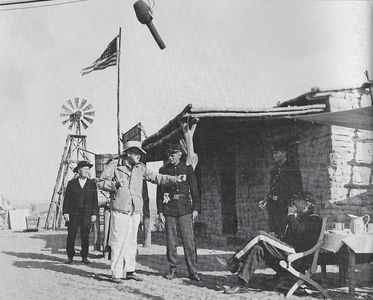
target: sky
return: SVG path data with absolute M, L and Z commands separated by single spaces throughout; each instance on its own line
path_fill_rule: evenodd
M 96 112 L 95 120 L 86 131 L 88 150 L 99 154 L 116 152 L 116 111 L 117 67 L 111 67 L 81 77 L 80 70 L 95 61 L 122 27 L 122 42 L 120 62 L 120 123 L 123 132 L 141 121 L 149 136 L 163 126 L 189 103 L 195 106 L 250 107 L 272 107 L 279 101 L 291 99 L 317 86 L 321 89 L 360 85 L 365 81 L 364 70 L 373 74 L 371 55 L 372 37 L 372 1 L 310 1 L 188 0 L 156 0 L 153 8 L 154 22 L 167 47 L 161 52 L 145 25 L 138 23 L 133 8 L 134 1 L 112 0 L 89 0 L 83 2 L 54 6 L 17 10 L 1 10 L 10 6 L 0 8 L 0 136 L 1 140 L 0 171 L 0 192 L 16 206 L 27 206 L 50 201 L 68 129 L 60 123 L 61 106 L 74 97 L 86 98 Z

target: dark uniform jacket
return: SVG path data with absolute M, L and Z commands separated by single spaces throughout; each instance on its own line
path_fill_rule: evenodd
M 174 176 L 181 175 L 187 175 L 186 181 L 181 183 L 174 183 L 162 186 L 158 186 L 157 193 L 157 212 L 162 213 L 166 216 L 174 216 L 176 217 L 190 214 L 193 210 L 200 211 L 200 200 L 195 176 L 192 165 L 187 165 L 183 162 L 180 162 L 175 166 L 170 163 L 160 168 L 159 173 L 162 174 L 166 174 Z M 170 198 L 169 203 L 163 203 L 164 193 L 168 193 Z
M 293 215 L 288 215 L 286 221 L 287 227 L 286 227 L 284 236 L 282 240 L 295 248 L 296 252 L 302 252 L 311 249 L 316 243 L 320 234 L 322 223 L 322 219 L 317 215 L 313 213 L 313 208 L 307 212 L 297 216 Z
M 98 214 L 98 205 L 97 188 L 95 180 L 87 178 L 86 182 L 83 188 L 81 188 L 78 178 L 76 178 L 69 181 L 65 193 L 63 207 L 63 214 L 69 214 L 71 219 L 79 218 L 83 224 L 90 224 L 90 216 Z
M 303 191 L 302 184 L 302 180 L 299 168 L 295 168 L 289 161 L 285 161 L 284 164 L 279 167 L 274 167 L 271 171 L 269 198 L 268 204 L 269 208 L 275 211 L 280 215 L 287 215 L 287 209 L 290 198 L 296 193 Z M 278 198 L 276 201 L 271 199 L 272 196 L 277 196 Z

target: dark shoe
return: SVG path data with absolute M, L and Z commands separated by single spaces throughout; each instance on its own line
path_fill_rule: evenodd
M 143 278 L 142 278 L 133 272 L 129 272 L 126 274 L 126 278 L 124 279 L 128 280 L 132 280 L 139 281 L 139 282 L 143 281 Z
M 64 263 L 67 264 L 73 264 L 74 262 L 73 263 L 73 258 L 68 258 L 68 260 Z
M 120 278 L 116 278 L 114 277 L 110 280 L 113 282 L 117 284 L 119 284 L 123 283 L 123 280 Z
M 166 279 L 171 280 L 175 278 L 176 270 L 172 269 L 165 275 L 165 277 Z
M 224 291 L 225 294 L 234 294 L 245 293 L 249 291 L 248 287 L 244 286 L 236 286 L 234 287 L 233 287 Z
M 82 257 L 82 262 L 87 265 L 91 264 L 91 263 L 85 256 L 83 259 Z
M 190 274 L 189 277 L 191 280 L 196 281 L 200 281 L 201 280 L 198 274 L 196 273 L 192 274 Z

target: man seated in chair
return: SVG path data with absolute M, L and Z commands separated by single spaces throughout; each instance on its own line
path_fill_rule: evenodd
M 314 207 L 312 203 L 316 202 L 312 198 L 312 193 L 307 192 L 303 192 L 293 195 L 291 205 L 288 209 L 288 213 L 285 224 L 286 224 L 284 233 L 280 240 L 263 231 L 259 231 L 255 233 L 250 241 L 234 255 L 231 259 L 227 260 L 217 258 L 219 263 L 228 267 L 232 273 L 237 273 L 237 285 L 224 291 L 229 294 L 243 293 L 249 291 L 248 283 L 256 269 L 258 269 L 263 262 L 269 267 L 276 271 L 275 285 L 281 275 L 285 271 L 279 266 L 279 262 L 287 257 L 291 253 L 296 253 L 305 251 L 310 249 L 316 244 L 321 231 L 322 219 L 317 215 L 313 213 Z M 295 267 L 300 271 L 304 271 L 312 263 L 312 257 L 308 256 L 300 260 L 301 264 Z

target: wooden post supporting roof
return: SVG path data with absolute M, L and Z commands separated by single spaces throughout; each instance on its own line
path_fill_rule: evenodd
M 187 155 L 186 159 L 186 163 L 188 166 L 188 164 L 192 165 L 193 169 L 195 169 L 197 164 L 198 164 L 198 156 L 194 151 L 193 136 L 199 119 L 195 119 L 195 120 L 190 126 L 189 122 L 189 118 L 187 120 L 182 122 L 181 125 L 182 130 L 184 139 L 180 139 L 180 142 L 184 149 Z

